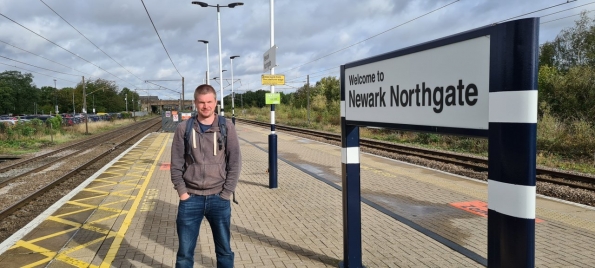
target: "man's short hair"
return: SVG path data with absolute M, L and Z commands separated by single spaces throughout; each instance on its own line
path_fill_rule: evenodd
M 199 85 L 195 90 L 194 95 L 194 99 L 196 100 L 198 96 L 198 95 L 202 95 L 211 93 L 215 96 L 215 100 L 217 96 L 215 89 L 210 85 L 206 84 L 201 84 L 203 85 Z

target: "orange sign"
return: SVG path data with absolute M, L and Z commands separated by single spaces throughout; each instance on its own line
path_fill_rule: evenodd
M 161 163 L 160 170 L 170 170 L 171 164 L 169 163 Z
M 481 201 L 475 200 L 476 201 L 450 203 L 450 205 L 474 214 L 487 218 L 488 214 L 488 204 L 486 203 Z M 544 221 L 540 219 L 539 219 L 535 218 L 536 223 L 540 223 Z
M 192 115 L 191 113 L 182 113 L 182 121 L 190 119 Z

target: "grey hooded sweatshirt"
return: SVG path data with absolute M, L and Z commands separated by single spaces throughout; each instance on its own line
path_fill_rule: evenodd
M 215 115 L 212 126 L 205 132 L 201 134 L 197 117 L 194 117 L 188 120 L 195 120 L 193 126 L 195 131 L 191 131 L 190 141 L 191 151 L 194 157 L 195 163 L 191 163 L 191 159 L 185 159 L 184 136 L 186 125 L 186 121 L 180 122 L 177 127 L 173 139 L 171 153 L 171 180 L 180 197 L 183 193 L 202 195 L 220 194 L 222 198 L 229 200 L 236 187 L 238 181 L 241 168 L 241 155 L 238 137 L 235 127 L 230 119 L 226 119 L 227 131 L 227 148 L 224 144 L 218 124 L 218 115 Z M 228 157 L 227 165 L 225 159 L 226 153 Z M 183 172 L 185 166 L 187 171 Z

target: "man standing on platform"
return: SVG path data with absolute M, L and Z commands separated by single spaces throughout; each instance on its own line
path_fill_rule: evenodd
M 233 267 L 234 261 L 234 254 L 230 247 L 231 198 L 238 182 L 241 166 L 241 156 L 239 142 L 234 124 L 223 118 L 225 124 L 221 124 L 219 115 L 215 114 L 216 100 L 216 92 L 212 86 L 204 84 L 197 87 L 194 94 L 194 100 L 197 110 L 197 116 L 188 120 L 193 120 L 191 126 L 185 121 L 178 125 L 173 138 L 171 153 L 171 179 L 180 198 L 176 222 L 179 241 L 179 248 L 177 252 L 176 267 L 193 267 L 194 261 L 194 253 L 202 220 L 204 216 L 211 226 L 217 260 L 217 267 Z M 228 128 L 222 135 L 220 128 Z

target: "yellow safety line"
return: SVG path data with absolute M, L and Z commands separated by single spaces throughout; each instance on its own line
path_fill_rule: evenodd
M 100 267 L 104 267 L 109 268 L 114 260 L 126 233 L 130 225 L 144 194 L 145 191 L 149 183 L 156 166 L 167 145 L 168 138 L 163 139 L 163 145 L 153 163 L 140 190 L 138 195 L 125 219 L 117 233 L 111 246 Z

